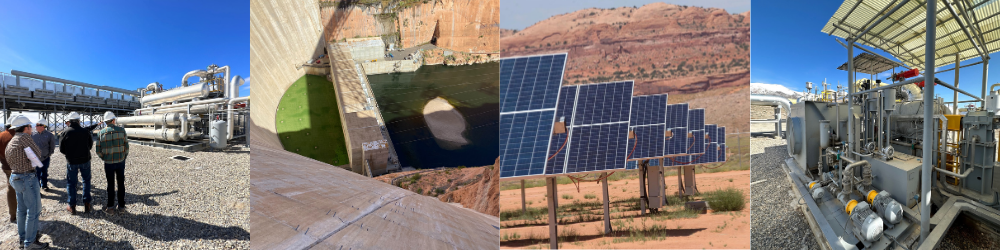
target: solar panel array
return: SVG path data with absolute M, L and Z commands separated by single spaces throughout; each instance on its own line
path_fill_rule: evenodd
M 500 178 L 558 174 L 570 174 L 635 168 L 637 164 L 629 159 L 647 158 L 650 166 L 673 166 L 724 161 L 725 135 L 724 128 L 704 124 L 704 109 L 689 110 L 687 104 L 667 104 L 667 95 L 632 96 L 634 85 L 632 81 L 613 82 L 570 86 L 560 86 L 567 54 L 556 54 L 502 59 L 500 77 L 501 112 L 500 117 Z M 636 136 L 632 139 L 628 138 L 630 129 Z M 668 157 L 661 162 L 658 157 Z
M 564 163 L 560 165 L 554 164 L 545 173 L 557 174 L 564 173 L 575 173 L 624 169 L 628 150 L 628 128 L 632 98 L 633 85 L 632 81 L 604 83 L 562 87 L 561 98 L 573 99 L 573 105 L 558 105 L 557 114 L 572 114 L 559 117 L 567 122 L 568 145 L 561 151 L 555 153 L 557 157 L 566 159 L 552 163 Z
M 544 174 L 547 158 L 547 150 L 551 135 L 555 114 L 555 108 L 559 94 L 566 57 L 564 54 L 502 59 L 500 67 L 500 98 L 501 102 L 500 125 L 500 178 L 507 177 L 537 175 Z

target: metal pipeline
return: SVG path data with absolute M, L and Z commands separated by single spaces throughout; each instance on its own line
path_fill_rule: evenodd
M 751 105 L 781 106 L 785 108 L 786 110 L 790 112 L 790 108 L 791 104 L 789 100 L 785 98 L 777 96 L 769 95 L 759 95 L 751 94 Z
M 207 83 L 202 83 L 200 84 L 175 88 L 170 90 L 157 93 L 142 97 L 140 101 L 143 105 L 153 105 L 195 99 L 208 97 L 210 92 L 210 85 Z
M 182 107 L 187 107 L 188 105 L 211 104 L 217 104 L 226 103 L 228 100 L 225 98 L 214 98 L 212 99 L 204 100 L 188 102 L 179 104 L 164 105 L 160 106 L 137 109 L 136 112 L 139 113 L 147 111 L 161 110 L 169 108 Z
M 229 100 L 227 104 L 229 108 L 227 112 L 227 125 L 228 133 L 227 137 L 228 140 L 232 140 L 233 136 L 234 125 L 233 124 L 233 114 L 234 110 L 232 108 L 233 104 L 238 102 L 249 101 L 249 96 L 245 97 L 235 98 Z
M 182 87 L 187 87 L 188 85 L 187 79 L 193 76 L 197 76 L 201 78 L 205 78 L 203 77 L 210 73 L 204 70 L 192 70 L 184 75 L 182 78 Z
M 170 141 L 177 141 L 181 140 L 195 136 L 201 135 L 202 133 L 185 131 L 181 129 L 173 128 L 163 128 L 159 129 L 149 128 L 130 128 L 126 130 L 126 134 L 130 137 Z M 187 132 L 182 137 L 181 133 L 183 132 Z
M 188 115 L 180 113 L 163 113 L 165 114 L 146 115 L 126 117 L 121 117 L 117 118 L 117 123 L 123 126 L 128 125 L 150 125 L 167 126 L 186 125 L 187 120 L 190 119 Z

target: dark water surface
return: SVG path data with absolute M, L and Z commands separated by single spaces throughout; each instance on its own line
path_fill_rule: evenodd
M 368 78 L 402 166 L 425 168 L 492 165 L 498 156 L 499 112 L 499 63 L 488 63 L 462 66 L 445 66 L 441 65 L 423 66 L 415 72 L 373 75 Z M 450 102 L 465 119 L 466 131 L 462 134 L 470 143 L 455 149 L 443 149 L 434 138 L 423 117 L 422 110 L 429 101 L 440 96 Z

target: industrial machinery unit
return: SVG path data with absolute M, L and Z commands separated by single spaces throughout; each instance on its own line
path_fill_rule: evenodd
M 134 116 L 118 118 L 118 124 L 124 126 L 129 137 L 138 139 L 151 140 L 158 143 L 175 144 L 182 142 L 199 142 L 217 149 L 225 147 L 230 139 L 244 135 L 248 110 L 249 97 L 239 97 L 239 88 L 246 82 L 239 76 L 230 77 L 229 65 L 220 67 L 213 64 L 205 70 L 193 70 L 183 75 L 180 87 L 164 90 L 160 83 L 155 82 L 137 90 L 140 95 L 141 107 L 133 112 Z M 188 79 L 197 76 L 200 80 L 189 84 Z
M 988 54 L 999 50 L 980 47 L 998 40 L 977 32 L 979 22 L 994 22 L 997 3 L 986 1 L 974 3 L 928 1 L 924 3 L 903 0 L 896 1 L 845 1 L 822 32 L 846 39 L 841 44 L 848 50 L 848 62 L 841 68 L 848 72 L 848 94 L 830 99 L 808 98 L 791 105 L 786 141 L 789 158 L 785 160 L 794 187 L 805 200 L 810 219 L 821 231 L 820 243 L 835 249 L 930 249 L 936 248 L 959 215 L 967 215 L 993 227 L 1000 225 L 1000 174 L 994 169 L 997 165 L 997 132 L 1000 128 L 998 83 L 986 90 Z M 983 65 L 983 93 L 979 96 L 968 93 L 934 76 L 936 68 L 953 63 L 957 72 L 961 60 L 980 57 Z M 934 95 L 934 86 L 940 86 L 955 91 L 954 99 L 948 102 Z M 886 82 L 874 79 L 854 80 L 858 72 L 873 76 L 893 70 Z M 858 43 L 883 50 L 899 61 L 893 60 L 858 45 Z M 979 107 L 959 108 L 959 103 L 981 103 Z M 958 93 L 970 97 L 970 101 L 958 102 Z M 854 48 L 867 52 L 855 57 Z M 977 11 L 984 4 L 994 6 Z M 924 15 L 930 10 L 940 15 Z M 906 68 L 901 72 L 894 71 L 898 67 Z M 920 34 L 899 36 L 907 32 Z

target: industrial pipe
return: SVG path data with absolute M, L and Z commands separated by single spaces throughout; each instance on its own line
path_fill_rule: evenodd
M 164 114 L 132 116 L 130 117 L 121 117 L 117 118 L 117 123 L 123 125 L 147 125 L 170 126 L 183 125 L 184 121 L 188 119 L 188 115 L 179 113 L 164 113 Z
M 193 76 L 197 76 L 203 79 L 205 75 L 209 74 L 207 71 L 203 70 L 192 70 L 184 75 L 182 78 L 182 87 L 187 87 L 188 85 L 187 79 Z
M 778 105 L 783 107 L 790 112 L 791 102 L 787 99 L 782 97 L 770 95 L 761 95 L 751 94 L 751 105 L 779 106 Z
M 931 165 L 931 160 L 933 156 L 933 144 L 931 145 L 924 145 L 922 155 L 923 160 L 922 165 L 921 179 L 920 208 L 921 219 L 920 224 L 920 244 L 925 242 L 930 231 L 930 187 L 932 166 Z M 925 65 L 926 73 L 924 77 L 926 85 L 934 83 L 935 54 L 932 52 L 936 51 L 936 15 L 931 14 L 927 14 L 925 20 L 925 51 L 933 53 L 925 53 Z M 923 142 L 932 142 L 933 133 L 926 133 L 933 130 L 932 117 L 934 109 L 933 105 L 924 105 L 924 127 Z M 934 96 L 934 86 L 930 85 L 931 87 L 925 88 L 923 102 L 933 102 Z M 937 1 L 926 1 L 926 9 L 927 13 L 937 13 Z
M 181 129 L 173 128 L 163 128 L 159 129 L 147 128 L 130 128 L 126 130 L 126 134 L 130 137 L 170 141 L 177 141 L 194 136 L 201 135 L 201 133 L 195 132 L 190 132 L 182 137 L 181 133 L 182 131 Z
M 212 99 L 195 101 L 178 104 L 164 105 L 160 106 L 137 109 L 136 112 L 139 113 L 146 111 L 162 110 L 167 108 L 182 107 L 187 107 L 188 105 L 211 104 L 218 104 L 227 102 L 228 100 L 224 98 L 214 98 Z
M 208 97 L 210 92 L 210 85 L 207 83 L 202 83 L 200 84 L 175 88 L 170 90 L 157 93 L 142 97 L 139 102 L 143 105 L 153 105 L 195 99 Z
M 933 169 L 937 171 L 947 175 L 950 176 L 963 179 L 969 176 L 974 169 L 975 168 L 968 168 L 964 173 L 960 174 L 940 168 L 935 168 Z
M 234 112 L 232 108 L 233 104 L 239 102 L 247 101 L 250 99 L 248 95 L 247 97 L 234 98 L 229 100 L 227 104 L 229 106 L 229 110 L 227 112 L 227 119 L 228 133 L 227 137 L 228 140 L 232 140 L 233 136 L 233 112 Z

